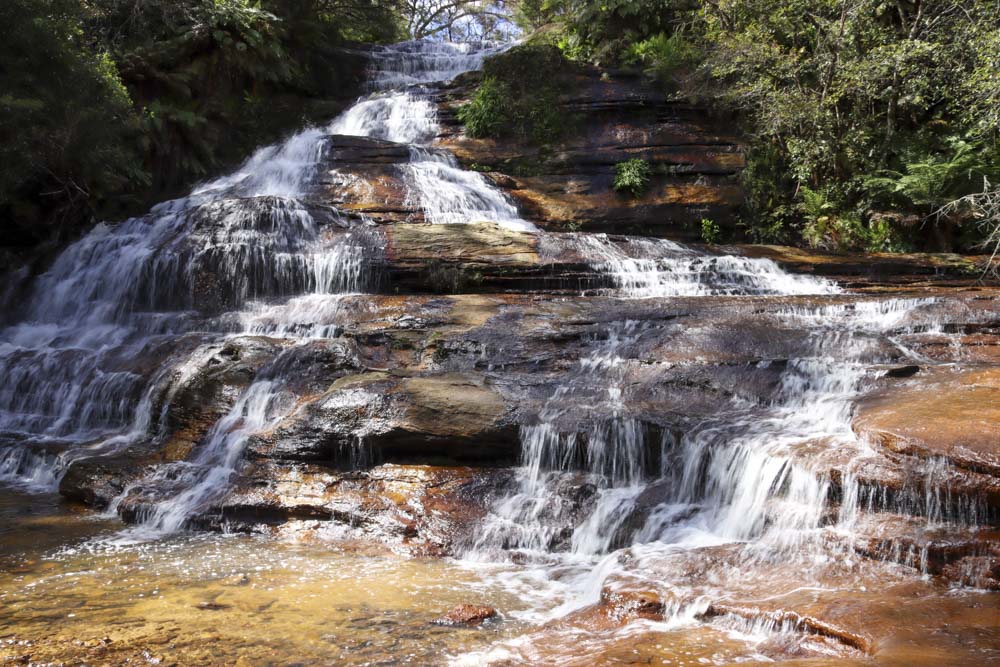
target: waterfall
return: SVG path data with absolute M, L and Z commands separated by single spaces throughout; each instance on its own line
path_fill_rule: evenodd
M 411 159 L 399 167 L 410 198 L 429 223 L 455 225 L 489 221 L 511 230 L 538 232 L 482 173 L 462 170 L 454 156 L 432 144 L 439 132 L 432 86 L 478 66 L 501 46 L 409 42 L 375 49 L 370 70 L 371 91 L 323 128 L 309 128 L 253 154 L 237 171 L 193 188 L 189 196 L 161 204 L 142 217 L 99 225 L 64 251 L 34 283 L 25 316 L 0 333 L 0 479 L 51 490 L 71 462 L 157 439 L 156 411 L 228 337 L 252 335 L 278 340 L 284 351 L 339 335 L 348 316 L 344 298 L 372 287 L 371 260 L 380 254 L 385 238 L 370 221 L 332 209 L 315 198 L 331 133 L 405 144 Z M 707 254 L 666 240 L 611 237 L 603 234 L 552 234 L 615 285 L 608 295 L 622 299 L 813 296 L 815 303 L 773 311 L 776 327 L 802 333 L 793 358 L 755 360 L 752 370 L 776 374 L 776 387 L 766 405 L 731 397 L 720 401 L 717 414 L 674 430 L 634 411 L 635 376 L 644 366 L 669 365 L 638 354 L 650 322 L 625 320 L 603 323 L 585 337 L 587 352 L 563 373 L 556 388 L 520 414 L 521 465 L 516 486 L 496 502 L 468 545 L 468 557 L 494 560 L 513 550 L 547 556 L 563 552 L 584 560 L 601 558 L 622 546 L 657 543 L 675 548 L 735 542 L 754 543 L 778 558 L 798 548 L 826 522 L 831 481 L 798 451 L 817 441 L 860 458 L 868 453 L 849 428 L 854 400 L 876 374 L 871 365 L 914 357 L 899 335 L 925 325 L 918 316 L 934 299 L 865 298 L 849 303 L 828 302 L 843 291 L 828 279 L 788 274 L 771 260 Z M 270 429 L 297 409 L 293 380 L 273 368 L 263 369 L 232 399 L 186 461 L 157 466 L 132 482 L 112 505 L 137 507 L 149 535 L 179 530 L 223 498 L 249 439 Z M 864 501 L 853 487 L 840 508 L 839 525 L 851 525 Z M 943 501 L 928 494 L 929 520 L 941 520 Z
M 129 486 L 111 506 L 110 511 L 115 511 L 123 498 L 137 494 L 141 496 L 144 486 L 155 490 L 154 500 L 141 510 L 142 518 L 140 525 L 132 534 L 143 537 L 153 537 L 183 529 L 188 519 L 200 510 L 208 509 L 226 493 L 230 478 L 235 472 L 248 438 L 276 423 L 291 412 L 295 404 L 295 396 L 282 390 L 280 383 L 270 380 L 256 381 L 242 394 L 228 414 L 218 421 L 207 435 L 204 443 L 190 461 L 160 466 L 149 476 Z
M 492 222 L 509 229 L 521 231 L 538 231 L 534 225 L 520 217 L 515 206 L 479 172 L 462 170 L 453 156 L 445 151 L 428 148 L 440 129 L 436 120 L 436 106 L 430 98 L 433 91 L 422 84 L 448 80 L 463 72 L 479 68 L 485 56 L 499 51 L 500 47 L 488 45 L 464 45 L 417 41 L 378 50 L 371 71 L 372 86 L 379 92 L 353 106 L 330 126 L 330 133 L 369 137 L 410 145 L 412 158 L 406 168 L 410 200 L 421 207 L 428 222 L 435 224 L 460 224 Z
M 506 198 L 480 174 L 460 170 L 451 156 L 425 149 L 439 130 L 430 85 L 479 67 L 484 57 L 502 48 L 496 45 L 458 45 L 435 42 L 409 42 L 374 49 L 369 73 L 373 93 L 361 99 L 324 128 L 308 128 L 275 145 L 261 148 L 234 172 L 196 187 L 187 197 L 157 205 L 148 214 L 116 224 L 103 223 L 66 249 L 34 284 L 25 318 L 0 331 L 0 374 L 6 381 L 0 389 L 0 479 L 34 488 L 53 488 L 72 461 L 121 449 L 152 437 L 154 392 L 179 381 L 170 370 L 184 368 L 212 342 L 231 335 L 254 334 L 303 341 L 337 335 L 341 325 L 341 295 L 363 291 L 369 283 L 368 259 L 379 252 L 383 238 L 367 224 L 311 202 L 330 134 L 369 137 L 411 145 L 413 158 L 404 168 L 411 198 L 425 209 L 428 221 L 453 224 L 492 220 L 506 226 L 532 230 Z M 188 518 L 223 495 L 247 439 L 291 408 L 280 378 L 252 383 L 200 444 L 191 461 L 162 466 L 131 485 L 113 505 L 136 493 L 151 533 L 180 529 Z M 153 358 L 163 364 L 159 373 L 150 374 L 141 360 Z
M 665 239 L 628 238 L 615 243 L 605 234 L 575 234 L 570 237 L 573 245 L 596 271 L 612 276 L 620 295 L 637 298 L 685 296 L 756 295 L 790 295 L 835 294 L 841 292 L 836 284 L 824 279 L 787 273 L 771 260 L 724 255 L 707 255 Z
M 873 364 L 892 361 L 882 346 L 906 332 L 920 331 L 925 325 L 920 312 L 937 304 L 935 299 L 889 298 L 842 304 L 777 309 L 774 315 L 783 326 L 803 329 L 802 356 L 785 361 L 768 404 L 720 403 L 716 417 L 704 419 L 680 433 L 650 429 L 628 411 L 622 399 L 640 366 L 636 353 L 645 329 L 635 322 L 617 322 L 564 379 L 538 412 L 536 423 L 521 428 L 522 468 L 516 488 L 495 503 L 465 553 L 472 560 L 494 560 L 513 550 L 545 560 L 561 553 L 572 559 L 601 559 L 618 548 L 639 545 L 665 551 L 744 542 L 748 558 L 797 559 L 824 546 L 820 529 L 829 523 L 830 480 L 804 454 L 813 442 L 863 461 L 870 451 L 850 429 L 854 401 L 878 372 L 868 370 Z M 703 295 L 718 286 L 728 294 L 769 294 L 781 284 L 819 294 L 836 292 L 827 281 L 804 278 L 800 281 L 769 280 L 766 273 L 752 281 L 737 282 L 718 274 L 672 285 L 674 292 Z M 602 579 L 615 569 L 597 566 L 577 582 L 577 602 L 560 608 L 561 614 L 594 601 Z M 834 525 L 848 531 L 856 520 L 857 501 L 847 498 Z M 890 345 L 891 353 L 908 354 L 903 347 Z M 773 362 L 766 360 L 757 363 L 764 370 Z

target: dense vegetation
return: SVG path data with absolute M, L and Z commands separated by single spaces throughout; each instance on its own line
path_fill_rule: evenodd
M 482 80 L 469 102 L 458 108 L 458 116 L 469 134 L 476 137 L 515 138 L 545 145 L 558 139 L 569 129 L 572 120 L 565 117 L 559 106 L 559 95 L 568 88 L 573 64 L 565 58 L 559 49 L 550 45 L 523 45 L 487 59 L 483 66 Z
M 1000 4 L 995 0 L 765 0 L 523 0 L 516 16 L 537 41 L 555 44 L 570 58 L 606 65 L 640 68 L 667 90 L 736 117 L 748 141 L 748 166 L 743 176 L 748 199 L 744 219 L 749 235 L 759 241 L 803 242 L 830 249 L 906 250 L 912 248 L 974 248 L 996 223 L 998 212 L 989 208 L 1000 174 Z M 966 195 L 965 204 L 941 208 Z
M 390 5 L 361 0 L 5 0 L 0 5 L 0 78 L 0 216 L 4 245 L 32 244 L 58 230 L 72 230 L 99 216 L 120 216 L 182 191 L 192 183 L 244 158 L 254 147 L 312 119 L 330 117 L 338 107 L 337 99 L 353 95 L 363 62 L 340 48 L 352 41 L 388 41 L 401 37 L 400 24 Z

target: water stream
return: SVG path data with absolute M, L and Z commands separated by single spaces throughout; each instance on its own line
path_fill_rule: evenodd
M 661 239 L 618 239 L 580 233 L 559 235 L 596 271 L 609 276 L 618 300 L 816 297 L 771 311 L 774 327 L 799 332 L 794 354 L 779 360 L 763 356 L 750 369 L 776 378 L 766 400 L 736 387 L 715 413 L 678 430 L 651 423 L 638 409 L 637 376 L 671 363 L 646 358 L 651 322 L 625 318 L 609 322 L 586 339 L 586 352 L 567 365 L 556 387 L 519 415 L 520 461 L 514 485 L 494 501 L 455 561 L 430 566 L 378 561 L 387 571 L 456 579 L 463 594 L 428 592 L 404 579 L 396 587 L 449 599 L 489 590 L 492 600 L 506 600 L 512 625 L 487 638 L 443 640 L 448 660 L 460 665 L 512 660 L 532 663 L 548 641 L 573 643 L 557 624 L 600 600 L 606 584 L 649 571 L 647 585 L 668 588 L 673 605 L 661 624 L 629 626 L 643 638 L 682 627 L 693 634 L 675 640 L 694 659 L 766 659 L 766 654 L 741 648 L 797 633 L 793 627 L 706 623 L 708 597 L 725 596 L 740 570 L 761 576 L 781 565 L 796 567 L 803 586 L 833 587 L 831 569 L 849 565 L 850 540 L 862 514 L 880 511 L 917 514 L 938 525 L 975 526 L 984 511 L 978 507 L 953 508 L 936 496 L 875 499 L 848 475 L 839 483 L 843 495 L 833 503 L 831 465 L 811 454 L 816 444 L 855 464 L 875 455 L 851 430 L 854 401 L 891 365 L 929 362 L 907 346 L 906 339 L 929 330 L 945 336 L 937 320 L 938 298 L 868 297 L 837 301 L 845 292 L 830 280 L 788 273 L 769 260 L 709 254 Z M 197 187 L 185 198 L 161 204 L 144 216 L 98 227 L 66 249 L 35 282 L 20 320 L 0 332 L 0 479 L 25 491 L 52 493 L 72 462 L 162 438 L 171 401 L 234 336 L 265 336 L 281 349 L 231 401 L 190 456 L 150 467 L 121 491 L 106 515 L 112 518 L 126 499 L 144 499 L 128 540 L 100 542 L 130 577 L 146 548 L 159 569 L 177 554 L 178 534 L 222 499 L 240 468 L 248 439 L 271 429 L 301 408 L 294 366 L 285 363 L 300 346 L 335 337 L 347 323 L 342 299 L 374 289 L 373 260 L 384 248 L 373 221 L 326 207 L 312 198 L 330 135 L 350 135 L 406 144 L 411 159 L 401 167 L 410 197 L 431 224 L 495 223 L 509 230 L 542 234 L 485 175 L 462 169 L 452 155 L 432 145 L 438 130 L 432 86 L 478 66 L 500 46 L 411 42 L 374 51 L 370 92 L 324 128 L 310 128 L 254 154 L 238 171 Z M 330 574 L 342 567 L 313 552 L 290 556 L 262 577 L 279 590 L 292 589 L 295 569 L 314 566 Z M 247 567 L 259 565 L 228 541 L 217 547 L 194 541 L 193 551 Z M 706 549 L 718 549 L 718 559 L 701 566 L 708 576 L 665 579 Z M 396 610 L 410 634 L 428 619 L 426 603 Z M 58 557 L 100 571 L 110 565 L 92 552 Z M 257 594 L 227 593 L 236 607 L 270 604 Z M 406 644 L 417 664 L 432 652 Z M 898 578 L 899 572 L 887 567 L 864 576 Z M 361 570 L 370 567 L 350 553 L 342 559 Z M 348 626 L 349 613 L 338 614 L 331 622 Z M 530 631 L 556 628 L 536 641 Z M 31 595 L 15 600 L 20 615 Z M 167 567 L 169 581 L 184 577 Z

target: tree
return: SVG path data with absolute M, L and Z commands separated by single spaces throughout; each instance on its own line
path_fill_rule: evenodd
M 406 22 L 408 34 L 414 39 L 444 36 L 451 41 L 465 41 L 500 38 L 509 36 L 514 29 L 511 19 L 509 3 L 504 0 L 400 0 L 400 11 Z
M 80 214 L 93 214 L 110 196 L 136 190 L 148 182 L 137 140 L 141 125 L 114 61 L 107 52 L 90 48 L 82 28 L 84 16 L 80 5 L 73 0 L 6 0 L 0 6 L 0 77 L 0 218 L 9 221 L 4 240 L 7 244 L 29 243 L 46 232 L 38 227 L 43 220 L 59 222 Z

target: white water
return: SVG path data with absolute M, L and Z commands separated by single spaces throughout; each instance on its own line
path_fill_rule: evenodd
M 141 525 L 130 535 L 147 539 L 174 532 L 184 527 L 189 518 L 200 511 L 210 509 L 228 490 L 231 476 L 235 474 L 248 438 L 272 426 L 291 413 L 296 403 L 296 397 L 282 389 L 280 384 L 271 380 L 259 380 L 251 385 L 239 398 L 229 413 L 215 424 L 191 460 L 157 467 L 153 474 L 129 486 L 118 500 L 136 493 L 141 494 L 144 487 L 153 487 L 157 497 L 167 496 L 143 508 Z M 109 511 L 116 511 L 118 503 L 113 503 Z
M 706 255 L 665 239 L 630 238 L 616 243 L 603 234 L 572 235 L 577 248 L 595 269 L 612 276 L 620 293 L 636 298 L 686 296 L 835 294 L 841 291 L 835 283 L 824 279 L 787 273 L 771 260 L 747 258 L 730 255 Z
M 637 350 L 644 328 L 632 322 L 616 323 L 588 359 L 584 357 L 540 409 L 537 424 L 522 428 L 522 469 L 517 487 L 494 505 L 465 556 L 473 563 L 496 560 L 513 550 L 539 565 L 511 576 L 522 578 L 554 577 L 555 590 L 539 591 L 534 623 L 542 624 L 598 602 L 605 581 L 643 571 L 636 559 L 657 562 L 688 550 L 735 543 L 741 544 L 746 569 L 758 562 L 794 564 L 799 577 L 808 582 L 810 569 L 851 555 L 831 550 L 828 536 L 849 536 L 862 511 L 874 509 L 857 500 L 858 486 L 850 479 L 843 481 L 845 497 L 831 521 L 830 481 L 819 457 L 805 450 L 819 442 L 827 453 L 843 453 L 859 467 L 874 453 L 850 429 L 854 401 L 878 372 L 868 370 L 875 363 L 896 361 L 885 352 L 908 354 L 896 341 L 909 332 L 922 331 L 934 317 L 935 299 L 872 299 L 843 304 L 775 310 L 779 322 L 804 331 L 802 357 L 787 362 L 769 404 L 720 403 L 716 414 L 682 433 L 677 441 L 670 435 L 654 438 L 624 408 L 622 399 L 640 366 Z M 677 593 L 684 602 L 667 610 L 667 626 L 691 623 L 706 592 L 725 597 L 726 590 L 713 591 L 711 580 Z M 517 640 L 500 643 L 488 650 L 456 658 L 455 664 L 486 664 L 493 659 L 525 656 Z M 596 489 L 582 508 L 575 502 L 584 484 Z M 934 519 L 938 500 L 929 496 L 921 509 Z M 819 294 L 829 285 L 819 280 L 813 287 Z M 975 522 L 978 516 L 971 511 L 963 520 Z M 757 281 L 747 292 L 752 295 L 762 285 Z
M 480 173 L 461 169 L 453 156 L 447 152 L 427 148 L 439 131 L 436 119 L 436 106 L 430 98 L 432 91 L 419 84 L 448 80 L 463 72 L 479 68 L 485 55 L 498 51 L 495 47 L 475 48 L 465 45 L 429 42 L 410 42 L 381 50 L 373 68 L 372 86 L 381 91 L 352 107 L 330 126 L 330 133 L 369 137 L 411 145 L 411 159 L 406 176 L 411 201 L 422 208 L 426 221 L 435 224 L 465 224 L 481 222 L 493 222 L 505 228 L 522 231 L 537 231 L 536 227 L 520 217 L 515 206 Z

